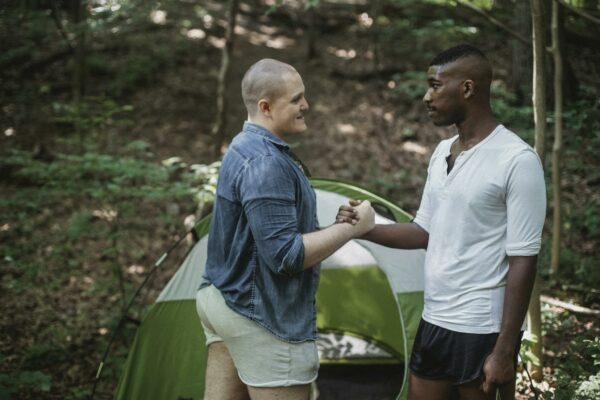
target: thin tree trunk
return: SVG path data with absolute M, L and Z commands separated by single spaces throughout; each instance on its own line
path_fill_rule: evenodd
M 559 268 L 560 258 L 561 234 L 561 205 L 560 168 L 562 145 L 562 110 L 563 106 L 562 89 L 563 64 L 560 41 L 559 18 L 559 9 L 560 5 L 554 0 L 552 6 L 552 47 L 554 59 L 554 94 L 555 134 L 553 146 L 552 161 L 553 211 L 553 230 L 551 260 L 551 273 L 556 274 Z
M 81 0 L 73 0 L 72 5 L 73 20 L 76 33 L 73 69 L 73 98 L 76 103 L 79 103 L 85 94 L 86 86 L 86 8 L 85 3 Z
M 531 80 L 529 73 L 532 67 L 532 55 L 529 46 L 518 40 L 511 39 L 512 64 L 511 85 L 516 94 L 519 104 L 523 104 L 530 99 L 531 93 Z M 519 1 L 512 5 L 512 9 L 514 28 L 516 32 L 523 36 L 528 36 L 531 31 L 531 23 L 529 2 L 524 1 Z
M 533 83 L 534 87 L 533 94 L 534 118 L 535 128 L 535 148 L 544 166 L 545 156 L 546 108 L 546 85 L 545 54 L 546 44 L 544 24 L 544 12 L 541 0 L 531 0 L 532 25 L 533 39 L 534 46 L 533 47 Z
M 226 87 L 230 73 L 230 59 L 232 54 L 235 34 L 234 31 L 236 23 L 236 18 L 238 10 L 238 0 L 229 0 L 228 7 L 228 24 L 226 32 L 225 44 L 222 50 L 222 54 L 221 63 L 218 80 L 217 97 L 217 105 L 216 120 L 212 132 L 214 143 L 213 154 L 215 158 L 221 157 L 221 150 L 224 143 L 224 139 L 225 117 L 227 109 L 227 102 L 225 97 Z
M 373 20 L 372 26 L 370 28 L 372 35 L 372 41 L 373 63 L 374 67 L 373 69 L 376 73 L 382 69 L 381 61 L 381 28 L 378 21 L 382 11 L 382 0 L 374 0 L 370 2 L 371 4 L 370 9 L 371 17 Z
M 307 59 L 311 60 L 317 57 L 316 45 L 316 41 L 317 37 L 316 30 L 316 11 L 315 9 L 316 5 L 312 5 L 306 12 L 307 20 Z
M 546 109 L 545 102 L 546 96 L 544 59 L 545 61 L 545 34 L 544 25 L 543 0 L 531 0 L 531 5 L 533 44 L 533 97 L 535 132 L 535 148 L 544 166 L 545 153 Z M 531 364 L 529 365 L 533 380 L 540 382 L 543 376 L 542 367 L 543 363 L 541 323 L 540 286 L 539 275 L 536 278 L 530 301 L 528 313 L 528 326 L 529 330 L 537 339 L 533 346 L 532 351 L 535 356 L 541 361 L 539 366 Z

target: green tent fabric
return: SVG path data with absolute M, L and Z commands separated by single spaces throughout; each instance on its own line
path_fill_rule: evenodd
M 322 364 L 405 364 L 411 348 L 423 307 L 423 273 L 424 251 L 389 249 L 363 240 L 352 240 L 322 263 L 321 281 L 317 295 L 317 322 L 319 333 L 318 345 Z M 205 340 L 195 307 L 195 295 L 206 260 L 206 246 L 210 220 L 208 216 L 195 227 L 199 239 L 149 310 L 141 324 L 130 350 L 115 395 L 115 399 L 202 399 L 206 364 L 206 352 Z M 352 198 L 371 200 L 377 212 L 377 223 L 407 222 L 410 216 L 390 201 L 350 183 L 324 179 L 311 179 L 317 195 L 317 216 L 322 227 L 333 223 L 338 207 Z M 406 396 L 406 385 L 402 384 L 402 398 Z M 407 382 L 406 376 L 397 378 Z

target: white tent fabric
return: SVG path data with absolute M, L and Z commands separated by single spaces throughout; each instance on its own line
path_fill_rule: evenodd
M 371 267 L 377 265 L 384 271 L 387 276 L 393 291 L 399 293 L 422 291 L 424 283 L 422 269 L 415 272 L 415 266 L 422 266 L 424 262 L 425 251 L 421 250 L 405 250 L 391 249 L 362 240 L 353 240 L 345 245 L 322 263 L 322 268 L 342 268 L 350 266 L 355 267 Z M 198 242 L 177 272 L 158 297 L 157 302 L 175 300 L 194 299 L 199 285 L 206 261 L 207 235 Z M 348 202 L 348 198 L 338 194 L 317 189 L 316 191 L 318 205 L 317 214 L 320 226 L 327 226 L 333 223 L 339 206 Z M 375 223 L 382 224 L 388 224 L 393 222 L 377 214 Z

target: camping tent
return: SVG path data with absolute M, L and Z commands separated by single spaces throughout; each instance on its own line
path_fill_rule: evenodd
M 424 251 L 389 249 L 363 240 L 352 240 L 322 263 L 321 280 L 317 295 L 317 322 L 319 333 L 318 345 L 322 364 L 359 364 L 363 365 L 406 364 L 423 307 L 423 275 Z M 149 310 L 139 328 L 127 358 L 115 395 L 115 399 L 202 399 L 206 358 L 205 340 L 195 307 L 195 294 L 205 265 L 209 218 L 204 218 L 195 228 L 198 240 L 181 265 Z M 371 200 L 377 212 L 376 223 L 407 222 L 411 217 L 391 202 L 355 185 L 332 180 L 312 179 L 317 196 L 318 219 L 322 227 L 333 223 L 340 204 L 346 204 L 349 198 Z M 404 395 L 406 391 L 406 374 L 397 377 Z

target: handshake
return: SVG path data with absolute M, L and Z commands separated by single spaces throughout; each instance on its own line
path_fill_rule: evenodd
M 342 224 L 347 223 L 353 225 L 353 237 L 360 237 L 372 230 L 375 225 L 375 211 L 368 200 L 360 201 L 362 200 L 350 200 L 348 205 L 341 205 L 338 210 L 338 213 L 335 220 L 335 224 Z

